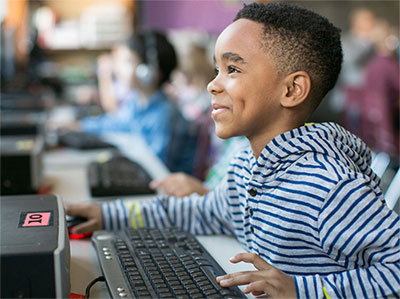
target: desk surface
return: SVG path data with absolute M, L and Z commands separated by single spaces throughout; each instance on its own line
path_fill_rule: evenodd
M 53 193 L 59 194 L 62 198 L 65 204 L 84 202 L 100 202 L 92 198 L 89 193 L 86 171 L 87 164 L 102 155 L 106 155 L 110 152 L 106 150 L 80 151 L 68 149 L 62 149 L 45 153 L 44 158 L 44 178 L 45 184 L 49 185 Z M 83 240 L 71 240 L 70 244 L 71 248 L 71 292 L 74 293 L 84 295 L 86 287 L 92 280 L 101 275 L 101 271 L 98 262 L 96 253 L 89 238 Z M 110 141 L 118 145 L 123 154 L 139 162 L 155 179 L 159 179 L 169 174 L 168 170 L 158 158 L 151 154 L 146 145 L 140 138 L 132 136 L 129 137 L 119 135 L 115 136 L 106 136 Z M 238 242 L 233 237 L 223 236 L 198 236 L 197 238 L 202 244 L 212 255 L 227 273 L 235 272 L 245 270 L 254 270 L 253 266 L 241 263 L 236 265 L 229 262 L 229 258 L 239 252 L 245 251 Z M 91 298 L 104 298 L 109 296 L 105 283 L 97 283 L 91 290 Z M 128 200 L 146 200 L 153 197 L 148 195 L 144 196 L 127 197 Z

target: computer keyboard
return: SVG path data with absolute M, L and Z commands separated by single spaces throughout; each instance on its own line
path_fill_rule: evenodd
M 78 131 L 63 131 L 58 133 L 58 141 L 59 145 L 82 150 L 99 149 L 114 148 L 115 146 L 103 140 L 98 136 L 89 133 Z
M 109 292 L 112 298 L 245 298 L 244 294 L 237 287 L 223 288 L 216 282 L 216 276 L 226 274 L 223 270 L 194 236 L 175 227 L 174 227 L 161 229 L 152 228 L 128 229 L 114 232 L 102 231 L 95 232 L 92 239 Z
M 89 187 L 91 195 L 95 197 L 112 196 L 136 195 L 143 194 L 153 194 L 156 192 L 148 186 L 152 179 L 145 169 L 137 163 L 123 156 L 116 156 L 104 162 L 93 162 L 88 165 L 88 175 Z

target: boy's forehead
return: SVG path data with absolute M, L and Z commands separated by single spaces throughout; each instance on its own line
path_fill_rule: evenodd
M 254 47 L 262 45 L 262 24 L 250 20 L 244 19 L 239 19 L 234 22 L 225 28 L 219 36 L 217 40 L 216 47 L 216 52 L 218 47 L 229 45 L 235 46 L 244 50 L 250 46 Z

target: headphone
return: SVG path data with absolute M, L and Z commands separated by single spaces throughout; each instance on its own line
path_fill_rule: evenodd
M 148 63 L 142 63 L 137 66 L 135 72 L 137 78 L 141 85 L 148 87 L 154 85 L 157 79 L 158 79 L 159 67 L 157 48 L 156 36 L 152 33 L 144 34 L 144 43 L 145 49 L 144 53 L 145 57 L 145 61 Z

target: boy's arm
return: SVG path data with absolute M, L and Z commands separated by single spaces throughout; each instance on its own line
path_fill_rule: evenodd
M 340 183 L 330 194 L 320 214 L 320 237 L 323 250 L 333 259 L 339 262 L 345 267 L 354 269 L 324 276 L 309 276 L 295 277 L 296 285 L 299 297 L 316 297 L 316 295 L 334 298 L 379 297 L 395 296 L 400 297 L 400 278 L 398 274 L 400 270 L 400 217 L 386 206 L 382 194 L 375 194 L 363 180 L 356 179 L 351 182 L 347 180 Z
M 134 228 L 143 227 L 160 227 L 177 226 L 184 230 L 198 235 L 203 234 L 233 234 L 233 230 L 229 220 L 230 219 L 229 208 L 224 196 L 220 190 L 225 187 L 220 185 L 216 190 L 203 196 L 196 194 L 181 198 L 173 197 L 158 197 L 148 201 L 140 202 L 125 202 L 120 200 L 104 203 L 101 206 L 103 223 L 104 228 L 110 230 L 119 229 L 130 226 Z

